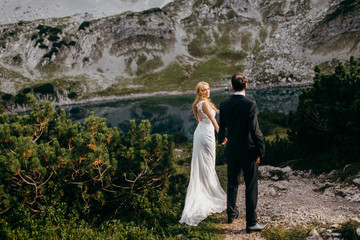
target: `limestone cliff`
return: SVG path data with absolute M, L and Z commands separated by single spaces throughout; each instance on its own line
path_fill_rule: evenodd
M 235 72 L 243 72 L 247 75 L 252 86 L 302 83 L 312 81 L 314 64 L 328 63 L 340 60 L 348 60 L 350 55 L 360 56 L 360 3 L 356 0 L 203 0 L 187 1 L 175 0 L 161 9 L 156 8 L 138 12 L 128 12 L 100 19 L 84 20 L 72 17 L 26 21 L 0 26 L 0 93 L 7 102 L 28 92 L 33 92 L 38 95 L 50 95 L 49 100 L 61 102 L 77 101 L 91 98 L 163 91 L 180 91 L 193 90 L 196 82 L 204 80 L 210 82 L 212 87 L 228 87 L 228 77 Z M 54 89 L 53 93 L 41 90 L 49 83 Z

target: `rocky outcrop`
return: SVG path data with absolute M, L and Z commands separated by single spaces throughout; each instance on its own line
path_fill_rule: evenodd
M 323 20 L 318 23 L 310 33 L 309 40 L 305 43 L 309 46 L 313 45 L 327 42 L 332 39 L 345 33 L 351 33 L 360 32 L 360 2 L 353 0 L 347 0 L 343 1 L 336 7 L 329 9 L 327 16 Z
M 306 39 L 307 53 L 312 62 L 319 64 L 323 62 L 330 62 L 334 59 L 343 59 L 352 54 L 358 57 L 360 50 L 360 17 L 359 13 L 360 9 L 360 2 L 352 0 L 344 0 L 338 5 L 334 6 L 328 10 L 327 15 L 319 22 L 313 28 Z

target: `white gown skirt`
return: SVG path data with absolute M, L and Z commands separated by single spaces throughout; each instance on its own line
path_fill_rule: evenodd
M 192 226 L 196 226 L 209 215 L 213 213 L 218 213 L 224 211 L 226 208 L 226 194 L 222 188 L 215 170 L 216 148 L 214 129 L 211 123 L 203 121 L 199 123 L 194 133 L 193 148 L 191 167 L 190 181 L 187 190 L 185 204 L 180 222 L 181 223 L 185 223 Z

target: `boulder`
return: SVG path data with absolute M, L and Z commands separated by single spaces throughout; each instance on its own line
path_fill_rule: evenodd
M 320 235 L 317 231 L 316 229 L 312 229 L 310 233 L 310 236 L 305 239 L 308 240 L 322 240 L 321 236 Z

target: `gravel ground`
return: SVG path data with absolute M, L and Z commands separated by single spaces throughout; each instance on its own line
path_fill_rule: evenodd
M 259 181 L 259 197 L 257 211 L 259 222 L 269 222 L 269 227 L 273 227 L 278 225 L 287 226 L 303 225 L 315 221 L 322 223 L 331 223 L 333 224 L 346 222 L 350 219 L 354 219 L 360 222 L 360 203 L 359 199 L 360 193 L 360 189 L 354 185 L 348 186 L 343 186 L 338 183 L 331 182 L 327 177 L 316 177 L 308 173 L 299 174 L 291 171 L 287 176 L 285 180 L 271 180 L 269 177 Z M 245 221 L 244 184 L 239 186 L 238 202 L 238 206 L 240 213 L 240 218 L 235 220 L 232 224 L 226 224 L 227 217 L 224 212 L 221 218 L 222 226 L 226 234 L 225 239 L 263 239 L 260 233 L 256 233 L 246 234 L 245 229 L 246 225 Z M 324 192 L 314 191 L 314 190 L 323 188 Z M 347 194 L 341 194 L 339 192 Z

